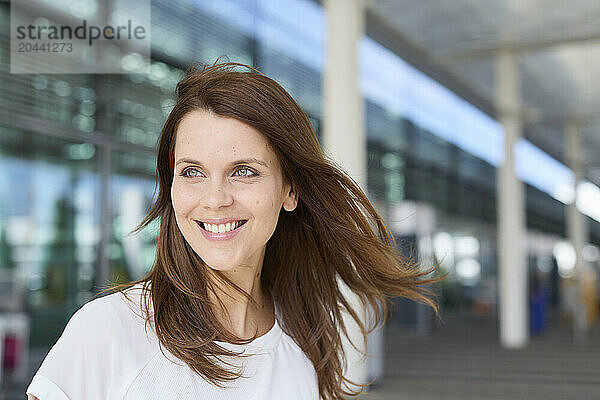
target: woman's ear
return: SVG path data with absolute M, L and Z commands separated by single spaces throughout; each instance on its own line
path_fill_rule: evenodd
M 292 184 L 289 189 L 286 197 L 283 204 L 283 208 L 287 211 L 292 211 L 296 208 L 298 203 L 299 197 L 294 185 Z

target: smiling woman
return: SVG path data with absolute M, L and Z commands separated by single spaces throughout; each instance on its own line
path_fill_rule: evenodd
M 285 182 L 275 153 L 264 136 L 254 128 L 233 118 L 224 118 L 204 109 L 188 113 L 179 123 L 174 150 L 175 167 L 171 189 L 172 203 L 178 227 L 188 244 L 213 270 L 222 271 L 250 294 L 252 288 L 244 287 L 251 283 L 260 289 L 260 274 L 264 257 L 265 245 L 275 230 L 281 207 L 290 212 L 297 206 L 296 196 L 289 183 Z M 234 317 L 238 322 L 237 333 L 245 338 L 244 315 Z M 237 274 L 228 273 L 235 267 Z
M 390 297 L 400 296 L 424 302 L 437 309 L 425 285 L 441 278 L 425 277 L 436 269 L 425 269 L 402 257 L 387 226 L 362 191 L 347 174 L 325 158 L 305 113 L 279 84 L 249 67 L 234 62 L 191 69 L 177 87 L 177 101 L 161 132 L 157 161 L 159 195 L 139 229 L 160 218 L 156 261 L 145 278 L 119 287 L 117 292 L 90 302 L 75 313 L 32 381 L 27 393 L 40 399 L 170 399 L 193 398 L 230 399 L 342 399 L 350 393 L 344 373 L 342 338 L 346 331 L 343 313 L 348 313 L 360 327 L 364 337 L 380 323 Z M 366 305 L 378 311 L 373 326 L 366 326 L 342 292 L 341 281 Z

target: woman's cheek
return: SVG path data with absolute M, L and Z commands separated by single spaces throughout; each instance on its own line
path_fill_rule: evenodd
M 198 199 L 197 195 L 193 189 L 187 185 L 180 183 L 175 182 L 172 187 L 172 196 L 173 206 L 177 214 L 182 215 L 187 215 L 190 211 L 194 209 Z

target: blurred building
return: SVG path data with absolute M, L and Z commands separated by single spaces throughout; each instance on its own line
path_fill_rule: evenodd
M 307 0 L 260 1 L 256 0 L 157 0 L 152 2 L 152 62 L 148 74 L 9 74 L 10 6 L 0 2 L 0 287 L 0 307 L 3 313 L 27 316 L 29 357 L 42 357 L 59 336 L 71 314 L 108 283 L 140 278 L 152 266 L 157 227 L 152 226 L 135 235 L 127 235 L 142 219 L 155 194 L 155 145 L 162 125 L 173 104 L 175 86 L 190 62 L 212 63 L 220 56 L 256 67 L 279 82 L 306 111 L 320 139 L 323 135 L 324 110 L 322 82 L 326 67 L 327 18 L 323 3 Z M 499 171 L 504 161 L 505 132 L 501 115 L 496 111 L 493 68 L 495 57 L 484 56 L 489 46 L 467 52 L 449 45 L 438 28 L 445 15 L 423 10 L 419 2 L 399 1 L 396 8 L 374 0 L 363 13 L 367 24 L 358 44 L 358 83 L 365 104 L 367 191 L 408 253 L 418 254 L 422 260 L 439 263 L 449 277 L 440 286 L 442 310 L 495 321 L 499 316 L 500 277 L 498 235 Z M 574 172 L 566 154 L 567 144 L 555 127 L 568 122 L 570 114 L 558 105 L 556 114 L 539 116 L 539 125 L 524 105 L 525 132 L 515 143 L 515 176 L 523 184 L 524 280 L 527 298 L 545 292 L 550 310 L 573 319 L 570 289 L 577 266 L 586 261 L 590 283 L 599 266 L 600 226 L 600 148 L 597 131 L 582 127 L 585 135 L 578 154 L 586 154 L 583 167 Z M 423 332 L 433 329 L 429 312 L 417 305 L 399 302 L 394 321 Z M 544 97 L 542 83 L 528 81 L 542 62 L 527 60 L 523 82 L 526 106 Z M 577 192 L 584 233 L 580 248 L 572 246 L 567 210 L 575 198 Z M 587 322 L 594 323 L 598 286 L 588 285 L 589 312 Z M 547 80 L 570 73 L 554 65 Z M 61 2 L 47 2 L 56 12 L 71 13 Z M 539 109 L 543 107 L 555 99 L 541 99 Z M 435 55 L 451 61 L 430 62 Z M 23 380 L 35 372 L 27 369 Z M 466 56 L 474 62 L 459 63 Z M 430 20 L 416 16 L 433 15 Z

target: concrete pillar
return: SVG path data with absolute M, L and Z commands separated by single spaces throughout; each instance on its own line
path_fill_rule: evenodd
M 522 136 L 522 121 L 518 59 L 513 52 L 502 50 L 496 55 L 496 103 L 499 120 L 505 131 L 505 160 L 498 170 L 497 181 L 497 198 L 499 275 L 499 312 L 500 340 L 503 347 L 510 348 L 519 348 L 526 346 L 529 336 L 528 325 L 528 278 L 525 245 L 525 202 L 523 185 L 516 175 L 515 168 L 514 146 Z
M 361 187 L 366 188 L 366 130 L 364 116 L 364 101 L 359 91 L 359 77 L 358 42 L 364 31 L 364 8 L 361 0 L 328 0 L 324 2 L 327 15 L 327 29 L 326 61 L 323 76 L 324 100 L 323 142 L 326 153 L 346 170 Z
M 576 255 L 576 261 L 574 275 L 576 295 L 575 308 L 573 311 L 573 327 L 574 341 L 580 343 L 587 341 L 587 334 L 588 326 L 586 314 L 585 303 L 583 299 L 583 270 L 584 268 L 582 254 L 583 247 L 587 240 L 587 229 L 586 218 L 577 208 L 578 193 L 577 189 L 579 184 L 583 178 L 583 163 L 581 157 L 581 139 L 580 128 L 578 124 L 574 122 L 570 122 L 565 125 L 567 160 L 570 168 L 573 172 L 574 176 L 574 195 L 573 202 L 567 206 L 567 236 L 575 251 Z
M 364 32 L 364 4 L 362 0 L 325 0 L 324 4 L 327 17 L 326 40 L 326 60 L 323 78 L 324 95 L 323 146 L 326 155 L 347 171 L 366 193 L 366 131 L 364 117 L 364 102 L 359 91 L 358 54 L 358 43 Z M 344 351 L 348 362 L 345 374 L 347 378 L 358 383 L 366 383 L 368 379 L 368 370 L 366 359 L 350 345 L 344 334 Z M 344 320 L 348 328 L 350 339 L 355 346 L 364 350 L 365 346 L 361 333 L 350 317 L 346 316 Z M 364 322 L 366 315 L 357 298 L 345 285 L 341 285 L 348 300 L 363 317 Z M 352 385 L 351 390 L 357 389 Z
M 111 149 L 103 145 L 100 149 L 100 213 L 101 217 L 100 224 L 100 238 L 98 254 L 99 254 L 98 267 L 96 271 L 95 284 L 95 292 L 101 291 L 109 285 L 111 278 L 111 267 L 107 252 L 111 238 L 111 228 L 112 224 L 111 211 L 112 188 L 111 181 L 111 174 L 112 156 Z

